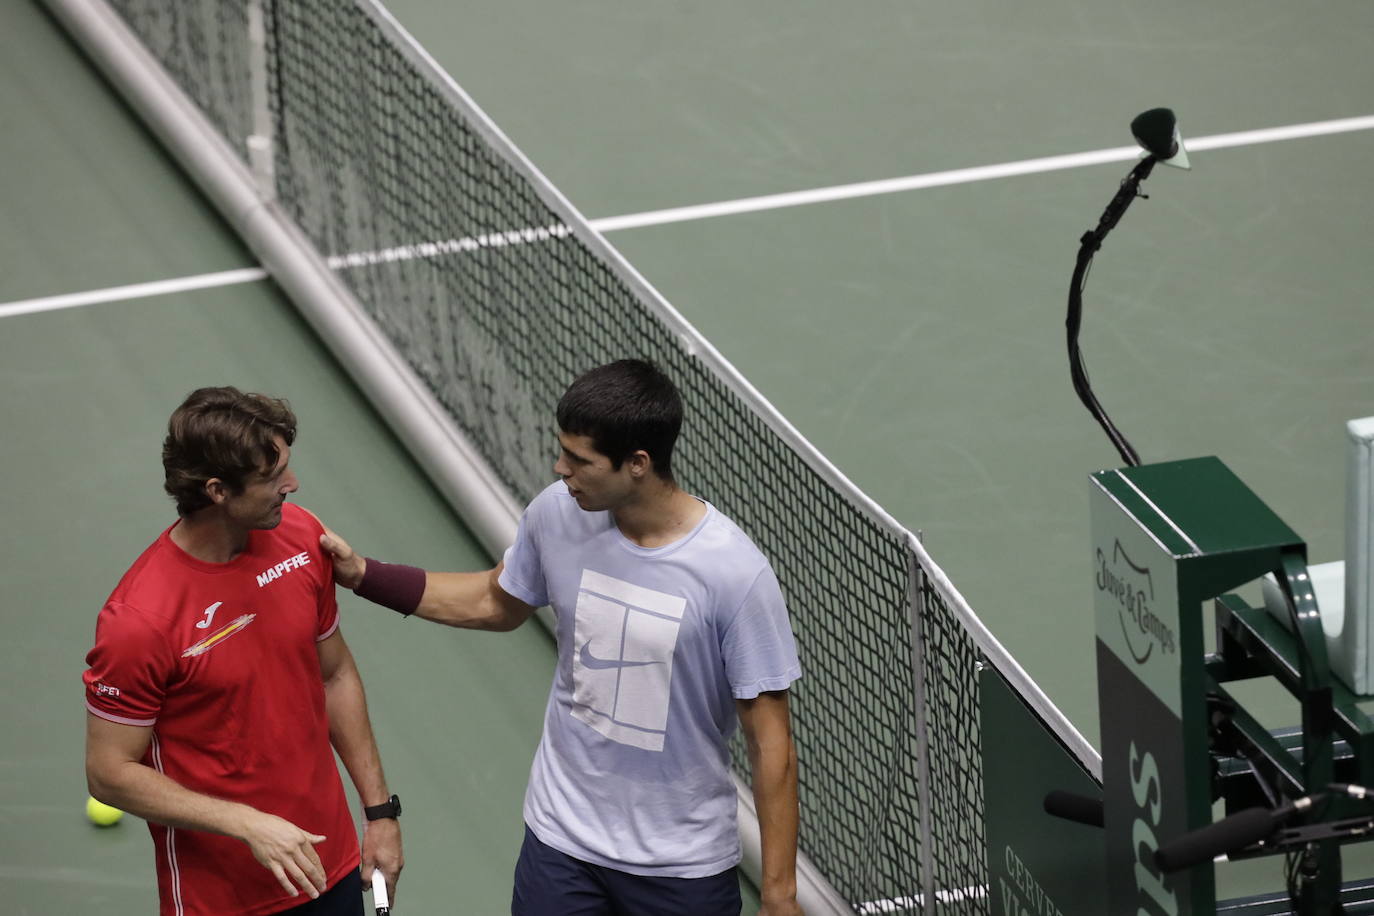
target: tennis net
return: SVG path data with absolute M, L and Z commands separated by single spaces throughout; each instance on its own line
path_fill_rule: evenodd
M 977 666 L 989 661 L 1023 684 L 1050 721 L 1057 716 L 977 619 L 914 536 L 857 490 L 758 395 L 562 197 L 377 2 L 361 0 L 107 0 L 243 164 L 257 167 L 257 186 L 305 237 L 413 375 L 498 480 L 498 488 L 515 504 L 529 499 L 549 482 L 554 405 L 568 381 L 589 367 L 628 356 L 652 359 L 680 385 L 688 415 L 675 464 L 682 483 L 736 520 L 770 558 L 786 594 L 806 676 L 793 689 L 794 726 L 801 764 L 802 850 L 855 912 L 986 913 Z M 747 780 L 747 758 L 737 742 L 733 766 Z M 47 0 L 52 6 L 80 5 L 84 0 Z

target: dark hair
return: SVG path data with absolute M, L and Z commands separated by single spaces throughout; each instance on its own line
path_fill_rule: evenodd
M 628 456 L 639 449 L 647 452 L 659 477 L 672 481 L 671 464 L 672 452 L 681 426 L 683 411 L 681 399 L 672 381 L 655 366 L 643 360 L 627 359 L 597 367 L 578 377 L 565 392 L 559 402 L 556 415 L 559 427 L 565 434 L 590 436 L 596 450 L 610 459 L 617 470 Z
M 281 457 L 274 440 L 279 435 L 288 446 L 295 440 L 297 420 L 286 401 L 259 394 L 244 393 L 233 387 L 206 387 L 192 392 L 170 417 L 162 454 L 165 476 L 164 489 L 175 501 L 179 515 L 186 516 L 211 504 L 204 485 L 212 478 L 220 478 L 235 492 L 241 491 L 249 476 L 270 470 Z

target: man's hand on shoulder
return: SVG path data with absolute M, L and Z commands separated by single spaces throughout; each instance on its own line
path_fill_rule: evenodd
M 320 545 L 332 561 L 335 581 L 345 588 L 354 589 L 361 583 L 366 565 L 365 559 L 356 553 L 344 539 L 321 522 L 325 532 L 320 536 Z

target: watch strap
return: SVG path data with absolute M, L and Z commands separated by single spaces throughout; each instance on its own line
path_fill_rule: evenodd
M 385 802 L 378 805 L 364 807 L 364 814 L 367 820 L 371 821 L 386 818 L 398 818 L 401 813 L 401 804 L 398 796 L 394 794 Z

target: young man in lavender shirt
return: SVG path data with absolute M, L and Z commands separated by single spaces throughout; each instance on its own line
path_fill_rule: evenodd
M 524 802 L 525 838 L 515 873 L 512 914 L 542 914 L 738 914 L 740 906 L 736 866 L 740 858 L 735 793 L 725 746 L 738 721 L 746 737 L 763 848 L 762 915 L 796 915 L 797 767 L 786 692 L 801 672 L 781 590 L 766 558 L 730 519 L 676 485 L 670 462 L 682 419 L 682 403 L 672 381 L 650 363 L 624 359 L 589 371 L 574 381 L 558 404 L 559 480 L 540 493 L 523 512 L 515 542 L 495 568 L 483 572 L 439 573 L 362 558 L 331 531 L 320 540 L 334 561 L 336 580 L 374 602 L 445 625 L 488 630 L 513 630 L 546 603 L 557 615 L 558 661 Z

